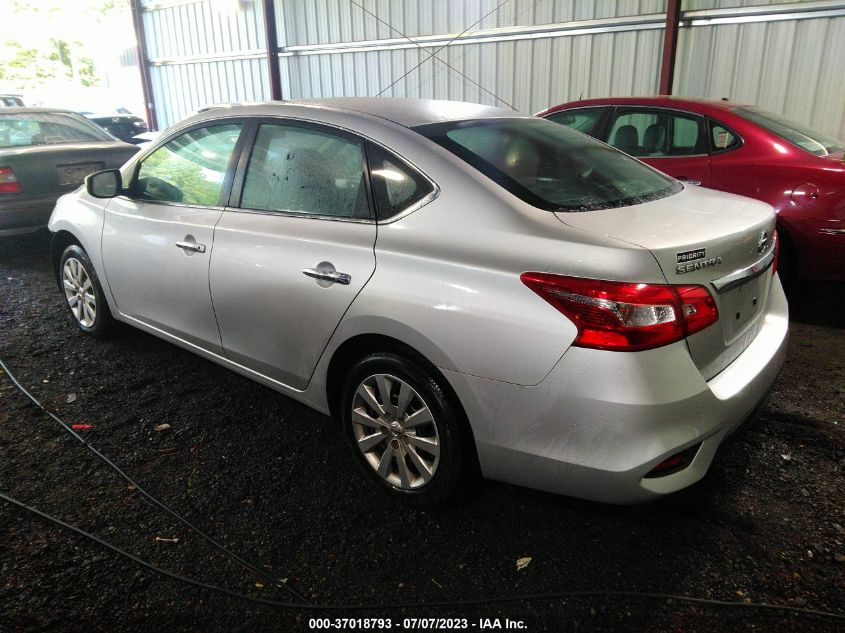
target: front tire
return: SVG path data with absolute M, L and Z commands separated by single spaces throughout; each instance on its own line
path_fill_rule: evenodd
M 475 470 L 476 459 L 471 434 L 461 411 L 451 400 L 440 382 L 442 378 L 416 360 L 393 352 L 370 354 L 355 364 L 349 372 L 343 387 L 341 402 L 341 421 L 356 458 L 366 475 L 388 494 L 417 507 L 430 507 L 441 505 L 454 497 L 465 488 Z
M 84 249 L 80 245 L 72 244 L 65 248 L 60 259 L 59 272 L 59 283 L 64 295 L 67 307 L 79 329 L 85 333 L 98 337 L 106 336 L 113 328 L 114 322 L 93 265 Z

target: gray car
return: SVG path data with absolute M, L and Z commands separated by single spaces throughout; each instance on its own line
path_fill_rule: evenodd
M 438 504 L 464 489 L 474 474 L 557 493 L 616 503 L 641 501 L 682 489 L 703 477 L 720 443 L 755 411 L 773 384 L 785 356 L 788 307 L 776 271 L 775 217 L 771 207 L 759 201 L 682 184 L 593 139 L 548 121 L 478 104 L 394 99 L 338 99 L 209 109 L 177 125 L 121 169 L 89 176 L 86 189 L 60 198 L 50 221 L 55 268 L 65 300 L 78 326 L 89 334 L 105 334 L 116 320 L 125 322 L 238 372 L 337 419 L 365 473 L 390 494 L 421 505 Z
M 119 141 L 101 128 L 78 114 L 62 110 L 22 107 L 9 107 L 0 110 L 0 236 L 18 235 L 45 228 L 55 203 L 60 196 L 80 186 L 87 175 L 107 168 L 119 167 L 138 151 L 136 147 Z

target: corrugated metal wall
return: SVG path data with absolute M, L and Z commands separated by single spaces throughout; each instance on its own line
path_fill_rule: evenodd
M 511 106 L 529 113 L 573 98 L 612 94 L 648 94 L 657 90 L 665 0 L 625 0 L 598 2 L 567 0 L 513 0 L 494 12 L 502 0 L 484 0 L 480 2 L 377 0 L 355 0 L 388 24 L 384 24 L 348 0 L 290 0 L 276 5 L 281 46 L 294 54 L 281 56 L 284 95 L 296 98 L 375 95 L 449 41 L 446 37 L 432 43 L 431 36 L 460 33 L 471 25 L 475 44 L 455 43 L 438 55 L 456 70 L 432 58 L 384 92 L 385 96 L 444 98 Z M 354 45 L 335 53 L 322 45 L 359 43 L 368 40 L 374 48 L 395 48 L 391 50 L 354 50 Z M 626 24 L 616 18 L 651 16 L 650 23 Z M 564 34 L 564 29 L 583 21 L 582 34 Z M 529 38 L 515 39 L 529 34 L 525 27 L 544 27 Z M 403 35 L 422 39 L 418 46 L 403 39 Z
M 693 26 L 680 30 L 675 78 L 675 93 L 710 98 L 727 98 L 736 101 L 754 104 L 801 122 L 845 140 L 845 17 L 826 18 Z
M 511 0 L 495 11 L 501 0 L 416 0 L 275 0 L 283 96 L 292 99 L 337 96 L 373 96 L 386 88 L 385 96 L 433 97 L 506 105 L 530 112 L 580 97 L 657 93 L 666 0 Z M 843 138 L 845 85 L 836 74 L 845 64 L 845 2 L 822 0 L 753 9 L 761 0 L 684 0 L 674 93 L 749 101 L 798 119 Z M 214 102 L 261 100 L 269 98 L 261 0 L 147 0 L 144 11 L 154 93 L 161 127 L 170 124 L 203 106 Z M 390 87 L 393 82 L 475 22 L 471 32 L 438 54 L 447 64 L 432 58 Z M 843 17 L 829 17 L 838 9 Z
M 142 4 L 153 91 L 160 128 L 169 126 L 200 108 L 214 103 L 265 100 L 269 98 L 263 15 L 260 2 L 237 0 L 221 0 L 158 2 L 148 0 Z

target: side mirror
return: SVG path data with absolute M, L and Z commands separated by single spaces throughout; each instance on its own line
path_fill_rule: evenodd
M 116 169 L 110 169 L 89 174 L 85 179 L 85 185 L 87 193 L 96 198 L 112 198 L 118 195 L 122 188 L 122 180 L 120 171 Z

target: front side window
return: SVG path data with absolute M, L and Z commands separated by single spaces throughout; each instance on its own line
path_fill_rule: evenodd
M 396 157 L 380 147 L 370 144 L 368 148 L 368 154 L 378 220 L 384 220 L 401 213 L 430 194 L 433 190 L 431 183 L 415 170 Z
M 546 119 L 583 133 L 590 134 L 596 126 L 606 108 L 600 107 L 594 108 L 582 108 L 556 112 L 545 117 Z
M 91 142 L 114 141 L 115 139 L 101 128 L 81 117 L 74 114 L 56 113 L 39 113 L 0 114 L 0 147 L 45 145 L 80 142 Z
M 609 144 L 633 156 L 647 157 L 689 156 L 704 153 L 701 139 L 699 121 L 696 116 L 660 110 L 620 111 L 614 118 L 608 138 Z
M 768 112 L 756 107 L 735 108 L 732 112 L 762 127 L 783 139 L 817 156 L 822 156 L 842 151 L 845 147 L 845 143 L 798 123 L 794 122 L 776 114 Z
M 220 199 L 227 170 L 242 128 L 242 123 L 216 125 L 195 129 L 178 136 L 156 150 L 141 162 L 133 194 L 143 200 L 181 203 L 203 206 L 217 206 L 223 203 Z
M 485 119 L 431 124 L 414 128 L 417 132 L 439 144 L 465 161 L 507 190 L 532 205 L 551 211 L 586 211 L 631 205 L 665 197 L 682 190 L 679 183 L 655 170 L 589 137 L 543 119 L 519 118 L 515 119 Z
M 261 124 L 247 168 L 241 203 L 242 208 L 345 218 L 370 218 L 370 213 L 365 181 L 364 144 L 330 132 L 297 126 L 280 124 Z

